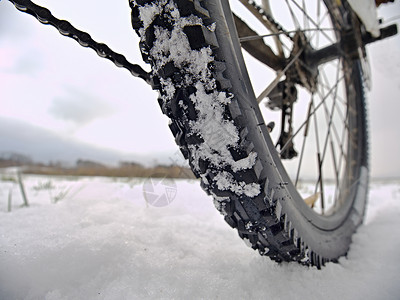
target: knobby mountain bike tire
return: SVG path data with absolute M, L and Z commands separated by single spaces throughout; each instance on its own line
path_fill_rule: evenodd
M 296 84 L 299 94 L 309 94 L 302 123 L 293 124 L 293 131 L 297 131 L 297 137 L 292 131 L 290 143 L 303 136 L 295 145 L 303 150 L 298 154 L 292 142 L 291 160 L 283 156 L 285 145 L 277 143 L 280 135 L 274 137 L 263 110 L 269 112 L 282 111 L 268 102 L 270 108 L 258 104 L 246 66 L 233 16 L 228 1 L 220 0 L 130 0 L 133 27 L 140 37 L 140 48 L 144 61 L 151 65 L 154 89 L 159 90 L 159 103 L 162 110 L 170 119 L 170 128 L 180 149 L 205 191 L 213 197 L 216 208 L 222 213 L 226 222 L 238 231 L 240 237 L 255 250 L 277 262 L 294 261 L 319 267 L 330 261 L 336 261 L 348 252 L 352 234 L 362 222 L 367 198 L 368 172 L 366 113 L 362 79 L 358 59 L 338 58 L 334 64 L 333 88 L 329 86 L 330 75 L 319 70 L 314 89 L 307 85 L 311 75 L 295 61 L 292 69 L 304 75 Z M 333 39 L 341 40 L 342 26 L 348 23 L 348 11 L 345 6 L 339 6 L 336 0 L 319 1 L 317 22 L 328 19 L 333 29 Z M 282 44 L 287 62 L 294 54 L 295 35 L 289 35 L 289 29 L 285 29 L 288 42 Z M 295 8 L 304 14 L 304 2 L 287 1 L 291 17 Z M 307 14 L 301 23 L 295 17 L 296 30 L 303 25 L 312 24 Z M 303 177 L 312 180 L 312 188 L 305 192 Z M 295 172 L 288 171 L 293 159 L 297 160 Z M 314 171 L 302 171 L 308 164 L 317 166 Z M 301 101 L 299 96 L 292 104 L 295 108 Z M 303 35 L 316 36 L 313 29 Z M 309 143 L 306 137 L 313 135 L 314 142 Z M 312 204 L 305 202 L 309 198 L 313 198 Z M 326 12 L 321 15 L 322 7 Z M 275 20 L 277 24 L 284 20 Z M 265 76 L 257 72 L 258 77 Z M 332 69 L 332 61 L 328 65 Z

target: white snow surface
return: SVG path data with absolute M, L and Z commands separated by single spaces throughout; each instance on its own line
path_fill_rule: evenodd
M 400 291 L 400 181 L 372 182 L 366 222 L 355 234 L 348 258 L 342 258 L 338 264 L 330 263 L 321 270 L 301 266 L 295 263 L 277 264 L 251 250 L 224 221 L 213 205 L 213 200 L 200 189 L 198 181 L 176 180 L 176 196 L 170 205 L 160 208 L 146 204 L 143 194 L 143 181 L 138 179 L 72 178 L 33 176 L 25 176 L 23 181 L 30 207 L 19 207 L 22 202 L 18 184 L 0 179 L 0 299 L 243 299 L 399 299 Z M 8 194 L 12 192 L 12 212 L 7 212 Z M 163 194 L 163 186 L 156 186 L 154 192 Z

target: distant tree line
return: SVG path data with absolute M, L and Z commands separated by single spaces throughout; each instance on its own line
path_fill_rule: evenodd
M 0 167 L 5 168 L 3 167 L 21 166 L 26 165 L 33 164 L 33 160 L 28 156 L 22 154 L 11 152 L 4 152 L 0 154 Z
M 192 172 L 189 168 L 177 165 L 158 165 L 151 167 L 146 167 L 136 162 L 124 161 L 120 162 L 117 167 L 112 167 L 92 160 L 78 159 L 74 167 L 65 167 L 61 162 L 38 163 L 34 162 L 30 157 L 15 153 L 0 154 L 0 168 L 13 167 L 23 167 L 23 173 L 30 174 L 55 175 L 86 176 L 99 176 L 122 177 L 156 177 L 179 178 L 195 178 Z

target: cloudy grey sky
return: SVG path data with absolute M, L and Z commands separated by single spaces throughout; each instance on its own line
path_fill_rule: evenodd
M 110 61 L 99 58 L 94 51 L 80 47 L 75 41 L 61 36 L 56 29 L 41 24 L 32 17 L 17 11 L 9 1 L 0 1 L 0 118 L 25 122 L 27 127 L 32 125 L 55 132 L 59 136 L 75 142 L 83 142 L 103 148 L 107 148 L 140 156 L 149 155 L 151 160 L 160 156 L 167 157 L 175 153 L 177 148 L 167 126 L 168 120 L 161 114 L 157 101 L 157 95 L 147 84 L 131 76 L 127 70 L 117 68 Z M 105 42 L 114 50 L 123 54 L 132 62 L 142 62 L 138 49 L 138 38 L 131 28 L 128 1 L 115 1 L 93 0 L 39 1 L 35 3 L 48 7 L 59 19 L 67 19 L 78 28 L 89 32 L 96 41 Z M 0 151 L 7 149 L 7 145 L 0 145 Z
M 54 28 L 40 24 L 31 16 L 18 12 L 8 0 L 2 0 L 0 4 L 0 127 L 15 125 L 13 135 L 0 136 L 0 152 L 22 149 L 11 142 L 12 138 L 21 142 L 21 133 L 37 128 L 32 134 L 38 135 L 41 130 L 50 131 L 53 138 L 40 142 L 47 148 L 59 138 L 77 145 L 84 143 L 93 147 L 115 151 L 150 160 L 176 156 L 177 148 L 168 128 L 168 120 L 162 115 L 156 100 L 158 95 L 142 81 L 131 76 L 128 71 L 116 67 L 109 61 L 99 58 L 92 50 L 80 47 L 75 41 L 61 36 Z M 373 176 L 400 176 L 400 117 L 400 36 L 369 47 L 373 86 L 368 96 L 371 134 L 371 160 Z M 114 50 L 124 54 L 132 63 L 142 61 L 138 49 L 138 38 L 131 28 L 128 1 L 86 0 L 36 0 L 37 4 L 48 7 L 59 18 L 68 20 L 79 29 L 89 32 L 96 41 L 105 42 Z M 396 3 L 380 10 L 380 14 L 386 18 L 400 14 L 400 4 Z M 39 151 L 30 138 L 26 149 Z M 62 155 L 61 147 L 58 156 Z

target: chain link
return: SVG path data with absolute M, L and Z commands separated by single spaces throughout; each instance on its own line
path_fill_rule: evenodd
M 289 31 L 285 30 L 282 25 L 275 21 L 275 19 L 270 15 L 265 12 L 264 8 L 263 8 L 257 4 L 254 0 L 248 0 L 248 4 L 254 7 L 261 16 L 267 20 L 281 33 L 285 35 L 290 39 L 294 39 L 290 36 Z
M 29 14 L 35 17 L 39 22 L 53 26 L 63 35 L 72 38 L 78 42 L 81 46 L 90 48 L 97 52 L 100 57 L 108 59 L 113 62 L 116 66 L 124 68 L 130 71 L 133 76 L 138 77 L 144 80 L 149 84 L 152 85 L 152 79 L 149 73 L 143 70 L 139 65 L 130 63 L 123 55 L 113 51 L 105 44 L 94 41 L 88 33 L 78 30 L 67 21 L 58 19 L 52 15 L 52 13 L 46 8 L 37 5 L 29 0 L 9 0 L 18 10 Z

